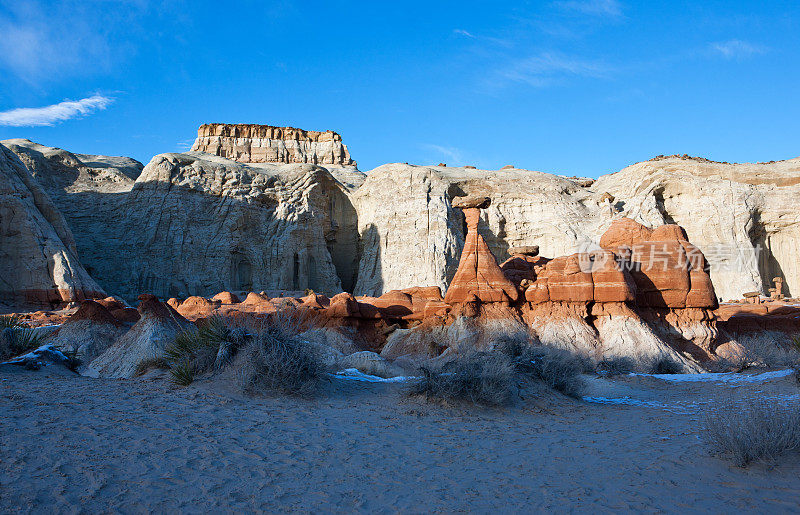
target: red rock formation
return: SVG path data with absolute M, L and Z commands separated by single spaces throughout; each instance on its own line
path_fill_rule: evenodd
M 211 301 L 205 298 L 197 296 L 192 296 L 183 301 L 176 309 L 178 313 L 185 317 L 196 317 L 200 316 L 207 317 L 211 315 L 222 303 L 218 301 Z
M 665 225 L 652 230 L 628 218 L 623 218 L 614 222 L 600 240 L 601 247 L 612 251 L 628 261 L 631 275 L 636 285 L 636 304 L 643 307 L 666 308 L 698 308 L 715 309 L 718 305 L 708 271 L 708 265 L 702 252 L 688 241 L 685 231 L 678 225 Z
M 115 317 L 100 303 L 92 300 L 85 300 L 81 302 L 79 309 L 66 320 L 65 324 L 77 322 L 83 320 L 87 320 L 95 323 L 108 324 L 116 326 L 120 324 Z
M 223 304 L 237 304 L 241 302 L 238 296 L 230 292 L 225 291 L 217 294 L 213 296 L 211 300 L 220 302 Z
M 458 268 L 448 289 L 444 301 L 448 304 L 458 304 L 468 302 L 473 294 L 479 300 L 486 303 L 497 302 L 513 302 L 518 299 L 519 293 L 516 287 L 503 273 L 483 238 L 478 232 L 478 225 L 481 208 L 488 207 L 489 198 L 475 198 L 467 197 L 459 202 L 453 201 L 454 207 L 462 207 L 467 224 L 467 233 Z

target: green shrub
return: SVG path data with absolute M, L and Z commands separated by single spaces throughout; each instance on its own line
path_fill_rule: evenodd
M 223 317 L 216 315 L 206 320 L 200 328 L 190 328 L 177 334 L 172 344 L 167 347 L 162 358 L 168 366 L 174 382 L 179 385 L 184 386 L 191 384 L 195 376 L 210 371 L 217 363 L 221 349 L 230 349 L 238 346 L 247 334 L 239 328 L 233 327 Z M 226 354 L 224 363 L 219 363 L 218 369 L 226 364 L 230 357 Z
M 13 357 L 29 352 L 38 348 L 45 344 L 47 337 L 34 329 L 17 325 L 0 329 L 0 360 L 4 361 Z

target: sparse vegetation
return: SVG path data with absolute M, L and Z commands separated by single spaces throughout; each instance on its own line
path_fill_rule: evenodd
M 729 402 L 707 411 L 703 421 L 703 437 L 710 447 L 712 453 L 729 457 L 737 466 L 744 467 L 753 462 L 762 460 L 774 462 L 779 456 L 787 452 L 800 450 L 800 403 L 785 400 L 748 399 L 735 402 Z
M 31 351 L 45 344 L 46 337 L 32 328 L 24 327 L 21 323 L 19 317 L 13 315 L 0 317 L 0 360 L 6 360 Z
M 613 357 L 607 357 L 599 362 L 597 367 L 599 374 L 607 376 L 616 376 L 630 373 L 637 370 L 637 362 L 632 358 L 625 356 L 617 356 Z
M 0 332 L 4 329 L 14 329 L 22 327 L 21 318 L 17 315 L 8 315 L 4 316 L 0 316 Z
M 580 398 L 585 385 L 581 374 L 585 369 L 584 360 L 568 351 L 544 346 L 530 346 L 521 353 L 513 362 L 517 371 L 543 383 L 553 389 L 571 397 Z
M 199 328 L 188 329 L 178 334 L 173 342 L 165 351 L 164 356 L 160 358 L 168 365 L 174 383 L 183 386 L 191 384 L 197 375 L 210 371 L 216 364 L 218 369 L 227 364 L 234 349 L 239 347 L 243 343 L 246 333 L 242 328 L 232 327 L 229 321 L 220 316 L 212 316 Z
M 649 364 L 648 369 L 648 373 L 653 374 L 678 374 L 683 373 L 684 369 L 683 365 L 675 360 L 667 356 L 660 356 L 653 359 Z
M 581 375 L 587 368 L 586 360 L 567 351 L 550 347 L 531 344 L 532 340 L 527 333 L 521 331 L 496 336 L 493 345 L 494 352 L 476 352 L 467 354 L 449 362 L 420 368 L 421 378 L 412 384 L 407 393 L 413 395 L 424 395 L 426 399 L 460 400 L 485 405 L 501 405 L 507 403 L 512 397 L 517 380 L 525 379 L 544 384 L 549 388 L 572 397 L 580 397 L 585 385 Z
M 422 377 L 411 385 L 408 393 L 412 395 L 424 395 L 427 400 L 459 400 L 485 405 L 502 405 L 510 400 L 514 383 L 515 370 L 507 354 L 496 353 L 472 353 L 451 361 L 433 366 L 425 366 L 420 369 Z
M 304 320 L 295 312 L 288 311 L 284 313 L 278 312 L 252 336 L 244 349 L 244 359 L 240 361 L 241 368 L 238 372 L 240 385 L 247 393 L 258 393 L 266 391 L 297 395 L 310 395 L 316 391 L 327 377 L 327 371 L 312 344 L 296 337 L 305 328 Z

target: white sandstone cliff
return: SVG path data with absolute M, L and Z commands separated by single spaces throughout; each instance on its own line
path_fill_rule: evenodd
M 101 289 L 83 268 L 77 258 L 75 243 L 71 232 L 62 216 L 16 155 L 0 144 L 0 302 L 18 305 L 36 305 L 43 306 L 95 296 L 105 296 Z

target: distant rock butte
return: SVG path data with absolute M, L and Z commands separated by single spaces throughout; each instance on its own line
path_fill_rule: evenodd
M 225 124 L 213 123 L 201 125 L 192 150 L 207 153 L 245 163 L 307 163 L 325 165 L 356 166 L 338 133 L 331 131 L 311 131 L 290 127 L 278 127 L 267 125 L 243 124 Z

